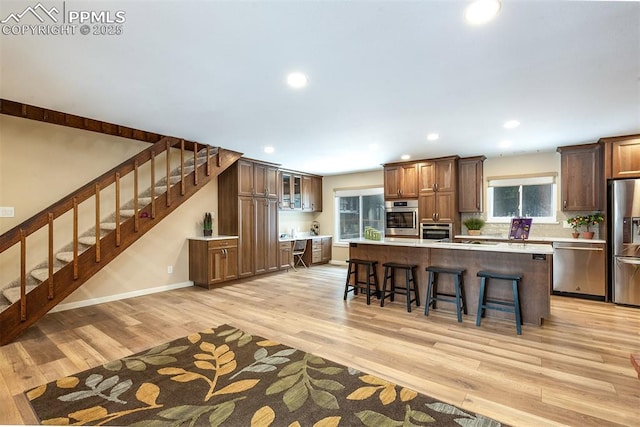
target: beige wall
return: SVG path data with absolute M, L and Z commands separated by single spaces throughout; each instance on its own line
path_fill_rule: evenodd
M 149 146 L 149 144 L 116 137 L 2 115 L 0 116 L 0 206 L 16 207 L 16 218 L 0 218 L 0 234 L 8 230 L 98 176 Z M 198 225 L 205 211 L 217 212 L 217 181 L 214 180 L 117 258 L 68 298 L 64 303 L 104 297 L 188 282 L 188 245 L 185 237 L 201 233 Z M 0 289 L 19 276 L 19 255 L 16 247 L 0 255 Z M 30 267 L 46 261 L 46 249 L 38 251 L 41 247 L 47 248 L 45 232 L 27 238 L 30 257 L 27 263 Z M 91 199 L 81 211 L 80 232 L 90 228 L 95 215 Z M 106 191 L 101 197 L 101 217 L 115 210 L 115 206 L 107 201 L 114 198 Z M 57 238 L 54 246 L 58 248 L 70 243 L 73 237 Z M 149 173 L 141 171 L 141 183 Z M 173 274 L 166 273 L 169 265 L 173 266 Z M 165 168 L 159 167 L 159 176 Z M 127 187 L 125 178 L 122 187 Z M 149 186 L 140 186 L 141 191 Z M 123 194 L 123 201 L 129 199 Z

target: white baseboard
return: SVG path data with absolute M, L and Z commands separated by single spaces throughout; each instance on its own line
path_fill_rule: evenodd
M 80 301 L 63 304 L 59 304 L 49 312 L 57 312 L 99 304 L 114 301 L 140 296 L 176 289 L 193 286 L 193 281 L 188 281 L 179 283 L 133 291 L 119 294 Z

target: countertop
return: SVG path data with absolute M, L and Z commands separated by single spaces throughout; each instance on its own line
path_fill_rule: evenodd
M 283 242 L 299 240 L 306 240 L 315 238 L 319 238 L 334 237 L 331 235 L 301 235 L 303 236 L 289 237 L 281 237 L 279 238 L 279 242 Z
M 528 240 L 532 241 L 541 242 L 547 242 L 551 243 L 556 242 L 584 243 L 589 244 L 605 244 L 607 240 L 595 239 L 574 238 L 570 237 L 540 237 L 530 236 Z M 457 239 L 482 240 L 508 240 L 507 236 L 491 235 L 455 235 L 454 238 Z
M 425 239 L 397 238 L 384 238 L 381 240 L 353 239 L 348 242 L 352 243 L 378 245 L 431 248 L 438 249 L 471 250 L 475 251 L 494 252 L 524 253 L 533 254 L 553 254 L 554 250 L 551 244 L 516 243 L 498 242 L 476 243 L 458 243 L 444 242 Z
M 187 239 L 191 240 L 210 241 L 214 240 L 233 239 L 238 239 L 238 236 L 222 235 L 214 235 L 212 236 L 201 236 L 191 237 Z

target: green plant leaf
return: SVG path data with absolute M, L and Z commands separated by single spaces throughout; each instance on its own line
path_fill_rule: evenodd
M 104 368 L 111 371 L 118 371 L 122 368 L 123 364 L 121 360 L 114 360 L 103 365 L 103 369 Z
M 322 389 L 336 391 L 343 390 L 344 386 L 340 383 L 334 380 L 328 379 L 316 379 L 310 378 L 310 382 L 315 386 Z
M 435 422 L 435 419 L 426 413 L 421 411 L 415 410 L 410 410 L 410 417 L 415 420 L 419 422 L 425 423 L 429 422 Z
M 279 377 L 283 377 L 288 376 L 294 374 L 303 370 L 305 366 L 304 361 L 300 360 L 292 363 L 282 368 L 278 374 Z
M 241 347 L 251 342 L 253 339 L 252 335 L 248 334 L 244 334 L 238 341 L 238 346 Z
M 337 367 L 326 367 L 320 368 L 310 367 L 310 369 L 329 375 L 335 375 L 340 374 L 343 370 L 343 368 Z
M 301 377 L 302 373 L 292 375 L 283 378 L 273 383 L 268 387 L 266 391 L 266 395 L 271 395 L 280 393 L 292 387 Z
M 322 390 L 310 389 L 309 393 L 312 399 L 316 404 L 322 408 L 329 409 L 339 409 L 339 406 L 336 397 L 330 393 L 326 391 Z
M 146 369 L 146 365 L 143 361 L 135 359 L 125 359 L 125 364 L 128 369 L 133 371 L 137 371 L 140 372 L 145 370 Z
M 309 392 L 307 388 L 303 382 L 299 382 L 290 388 L 284 393 L 283 397 L 283 401 L 291 413 L 299 409 L 304 405 L 307 400 L 309 396 Z
M 183 405 L 167 409 L 159 412 L 158 415 L 166 419 L 180 421 L 192 420 L 196 420 L 204 413 L 212 409 L 208 406 Z
M 236 406 L 234 402 L 224 402 L 217 407 L 209 416 L 209 422 L 211 427 L 218 427 L 223 423 L 232 415 L 234 411 Z
M 258 361 L 268 356 L 268 351 L 264 348 L 260 348 L 254 352 L 254 360 Z
M 169 355 L 156 355 L 154 356 L 142 356 L 140 359 L 148 364 L 157 366 L 160 365 L 164 365 L 176 362 L 177 358 L 174 357 Z
M 241 371 L 252 372 L 267 372 L 272 371 L 277 369 L 276 367 L 272 365 L 262 364 L 257 364 L 259 365 L 254 365 L 246 367 Z
M 386 427 L 401 426 L 404 424 L 403 421 L 397 421 L 382 414 L 369 410 L 366 410 L 355 413 L 356 417 L 358 417 L 365 426 L 370 427 Z

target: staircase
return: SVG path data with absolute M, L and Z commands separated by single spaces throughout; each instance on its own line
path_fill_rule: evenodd
M 38 214 L 0 236 L 0 253 L 16 246 L 20 246 L 20 277 L 10 283 L 0 287 L 0 346 L 9 343 L 16 337 L 79 287 L 206 184 L 235 162 L 242 154 L 233 151 L 190 143 L 174 138 L 164 137 L 150 147 L 62 199 Z M 26 238 L 40 229 L 48 229 L 48 258 L 27 273 L 26 262 Z M 55 220 L 67 212 L 73 212 L 73 240 L 60 250 L 53 250 Z M 95 226 L 81 234 L 78 230 L 78 209 L 82 202 L 95 205 Z M 113 213 L 105 218 L 100 218 L 101 192 L 107 189 L 114 192 L 116 202 Z M 133 173 L 133 199 L 120 204 L 122 177 Z M 150 177 L 149 186 L 145 191 L 139 192 L 139 172 L 144 165 Z M 164 153 L 164 177 L 155 181 L 157 157 Z M 179 166 L 172 165 L 172 157 L 174 162 L 178 150 L 180 155 Z

